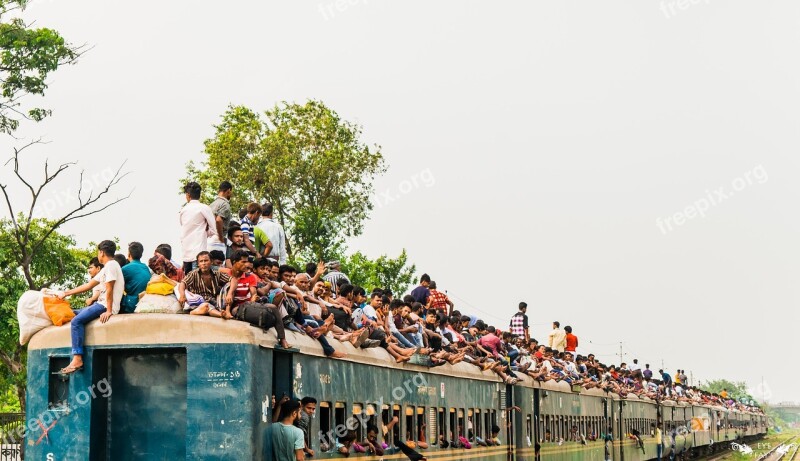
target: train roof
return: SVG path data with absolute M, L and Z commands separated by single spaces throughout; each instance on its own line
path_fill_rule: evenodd
M 278 342 L 274 329 L 264 331 L 245 322 L 201 316 L 166 314 L 130 314 L 113 316 L 105 325 L 94 321 L 86 326 L 86 346 L 119 348 L 123 346 L 136 347 L 178 346 L 188 344 L 249 344 L 271 349 Z M 437 367 L 430 367 L 408 363 L 399 364 L 382 348 L 356 349 L 351 344 L 330 340 L 330 345 L 348 355 L 341 360 L 389 368 L 502 383 L 497 375 L 490 371 L 482 371 L 469 363 L 447 364 Z M 71 331 L 68 325 L 47 327 L 33 336 L 28 345 L 29 350 L 60 348 L 69 348 L 71 343 Z M 312 338 L 287 330 L 287 339 L 302 355 L 325 357 L 320 344 Z M 571 386 L 565 382 L 539 382 L 524 374 L 519 374 L 521 381 L 517 386 L 567 393 L 573 393 Z M 595 388 L 581 390 L 579 394 L 618 400 L 620 396 Z M 666 400 L 661 403 L 668 406 L 691 406 L 686 403 Z M 626 399 L 634 401 L 652 402 L 649 398 L 630 395 Z M 718 410 L 728 410 L 721 407 L 704 404 L 709 407 Z

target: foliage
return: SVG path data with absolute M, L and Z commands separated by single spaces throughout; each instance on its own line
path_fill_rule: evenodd
M 221 180 L 230 180 L 234 185 L 233 208 L 237 209 L 252 201 L 260 203 L 264 200 L 274 203 L 276 218 L 287 232 L 290 250 L 305 259 L 326 260 L 341 252 L 346 237 L 359 235 L 372 206 L 373 178 L 385 171 L 384 160 L 379 146 L 369 147 L 361 141 L 362 127 L 340 118 L 338 114 L 319 101 L 311 100 L 304 104 L 282 103 L 260 115 L 245 106 L 230 106 L 223 115 L 214 137 L 205 141 L 205 160 L 201 166 L 190 163 L 187 167 L 188 177 L 199 182 L 204 187 L 205 199 L 211 201 Z
M 702 390 L 716 394 L 722 393 L 723 389 L 727 389 L 728 397 L 741 402 L 745 398 L 747 401 L 754 400 L 748 391 L 746 383 L 742 381 L 734 382 L 724 379 L 716 379 L 718 380 L 706 381 L 701 382 L 699 386 Z
M 33 254 L 30 264 L 30 271 L 34 285 L 30 286 L 27 282 L 22 270 L 21 254 L 14 233 L 14 225 L 10 219 L 0 219 L 0 321 L 3 325 L 0 329 L 0 382 L 24 389 L 26 376 L 26 349 L 19 345 L 19 327 L 16 316 L 16 303 L 23 292 L 30 289 L 38 289 L 53 286 L 53 281 L 57 280 L 60 286 L 78 286 L 86 281 L 86 265 L 95 252 L 75 248 L 76 243 L 73 237 L 53 232 L 46 238 L 40 248 Z M 53 221 L 37 218 L 30 222 L 30 234 L 35 238 L 41 236 L 51 228 Z M 23 226 L 28 225 L 23 216 L 19 216 L 16 221 Z M 7 387 L 1 387 L 0 392 L 4 392 Z M 63 275 L 59 268 L 63 267 Z M 60 260 L 60 264 L 53 263 Z
M 39 121 L 51 114 L 50 110 L 39 107 L 22 109 L 20 101 L 27 95 L 43 96 L 47 86 L 47 76 L 61 65 L 74 63 L 81 54 L 81 47 L 75 47 L 68 43 L 57 31 L 46 28 L 33 28 L 20 17 L 7 17 L 15 10 L 22 11 L 29 0 L 0 0 L 0 133 L 13 133 L 18 127 L 21 119 Z
M 395 296 L 399 296 L 406 291 L 413 281 L 416 268 L 413 264 L 408 266 L 408 257 L 404 248 L 398 258 L 391 258 L 383 254 L 373 261 L 361 252 L 356 252 L 349 256 L 344 256 L 340 258 L 342 272 L 346 274 L 353 284 L 364 287 L 368 292 L 375 288 L 390 288 Z

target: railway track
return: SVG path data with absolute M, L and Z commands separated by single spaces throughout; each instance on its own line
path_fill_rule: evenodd
M 776 446 L 766 453 L 757 459 L 757 461 L 789 461 L 793 459 L 797 456 L 797 451 L 798 447 L 797 440 L 797 436 L 791 436 L 785 440 L 782 444 Z

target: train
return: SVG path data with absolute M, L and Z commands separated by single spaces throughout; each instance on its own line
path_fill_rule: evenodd
M 287 331 L 292 350 L 277 347 L 275 334 L 236 320 L 172 314 L 133 314 L 113 316 L 108 323 L 92 322 L 87 328 L 84 370 L 65 376 L 58 371 L 70 361 L 70 330 L 68 326 L 46 328 L 32 337 L 28 349 L 26 460 L 270 460 L 265 439 L 275 398 L 312 396 L 319 402 L 310 432 L 314 459 L 336 459 L 344 457 L 333 450 L 337 439 L 352 430 L 363 441 L 367 424 L 382 428 L 397 416 L 398 422 L 385 434 L 388 444 L 407 443 L 431 460 L 593 460 L 636 461 L 656 458 L 656 446 L 651 424 L 660 423 L 665 443 L 665 454 L 688 458 L 763 436 L 767 430 L 766 415 L 718 407 L 620 396 L 597 389 L 588 390 L 562 382 L 537 382 L 524 375 L 516 385 L 505 384 L 493 373 L 466 363 L 448 364 L 432 368 L 417 360 L 398 364 L 381 348 L 355 349 L 352 345 L 331 341 L 335 348 L 348 354 L 343 360 L 326 359 L 317 340 Z M 406 459 L 402 454 L 371 455 L 351 453 L 349 458 L 368 460 Z M 496 444 L 477 444 L 492 438 L 492 428 L 500 428 Z M 629 436 L 635 429 L 641 436 L 641 443 Z M 471 448 L 456 441 L 465 437 Z

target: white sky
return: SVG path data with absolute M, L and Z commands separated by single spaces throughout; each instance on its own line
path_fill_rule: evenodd
M 131 174 L 120 194 L 135 186 L 134 196 L 122 206 L 66 227 L 82 243 L 113 237 L 144 242 L 147 254 L 163 240 L 179 248 L 176 214 L 183 198 L 176 193 L 188 159 L 201 160 L 202 145 L 229 102 L 263 110 L 282 100 L 321 99 L 347 119 L 363 124 L 365 141 L 382 145 L 390 170 L 376 182 L 378 207 L 353 247 L 374 256 L 407 248 L 413 261 L 453 296 L 457 306 L 504 327 L 521 299 L 528 302 L 534 337 L 545 338 L 552 320 L 572 325 L 582 342 L 579 351 L 598 353 L 606 363 L 615 363 L 620 340 L 627 359 L 691 371 L 696 379 L 726 378 L 746 381 L 760 397 L 762 375 L 770 401 L 799 400 L 797 381 L 800 221 L 796 212 L 800 185 L 800 124 L 799 3 L 786 0 L 759 3 L 712 0 L 660 2 L 521 2 L 344 0 L 305 1 L 147 2 L 38 0 L 26 12 L 38 25 L 56 28 L 74 43 L 87 43 L 94 47 L 77 65 L 53 73 L 45 104 L 55 110 L 49 121 L 20 130 L 22 137 L 45 136 L 51 143 L 30 152 L 28 167 L 36 167 L 46 155 L 54 161 L 78 161 L 91 177 L 127 161 Z M 48 197 L 58 213 L 58 197 L 74 196 L 75 175 L 55 186 Z M 0 141 L 3 152 L 18 144 L 4 136 Z M 24 195 L 16 195 L 15 206 L 27 205 Z M 672 215 L 688 208 L 685 221 Z M 9 183 L 7 168 L 0 178 Z

